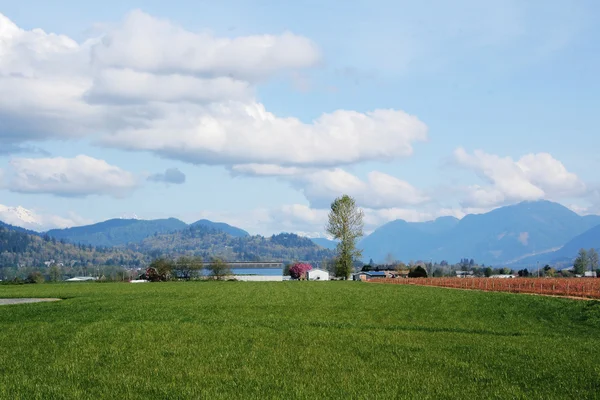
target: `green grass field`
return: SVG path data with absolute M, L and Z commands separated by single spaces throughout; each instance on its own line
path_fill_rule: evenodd
M 454 290 L 439 288 L 347 282 L 287 282 L 281 283 L 195 282 L 187 283 L 129 284 L 54 284 L 0 287 L 0 297 L 59 297 L 67 300 L 52 303 L 0 306 L 0 399 L 122 399 L 343 398 L 476 398 L 579 399 L 600 398 L 600 303 L 525 295 Z

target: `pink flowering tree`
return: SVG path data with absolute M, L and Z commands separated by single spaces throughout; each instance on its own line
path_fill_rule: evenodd
M 304 263 L 295 263 L 295 264 L 291 266 L 289 270 L 290 274 L 293 279 L 306 279 L 306 275 L 308 271 L 312 270 L 312 266 L 310 264 Z

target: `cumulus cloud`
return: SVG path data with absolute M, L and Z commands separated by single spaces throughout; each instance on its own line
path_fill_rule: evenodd
M 186 179 L 186 175 L 177 168 L 169 168 L 164 172 L 151 175 L 146 179 L 154 182 L 161 182 L 173 184 L 181 184 L 185 183 Z
M 527 200 L 552 199 L 581 196 L 587 193 L 586 185 L 575 174 L 568 172 L 564 165 L 547 153 L 529 154 L 521 157 L 517 162 L 510 157 L 502 157 L 477 150 L 472 154 L 467 153 L 463 148 L 458 148 L 454 154 L 454 159 L 459 166 L 473 171 L 490 185 L 485 186 L 475 185 L 469 187 L 463 205 L 470 207 L 492 207 L 518 201 Z
M 84 95 L 86 100 L 91 103 L 107 103 L 105 104 L 164 102 L 196 102 L 203 103 L 212 101 L 239 100 L 246 100 L 251 99 L 252 92 L 249 83 L 226 77 L 219 77 L 211 79 L 198 78 L 190 76 L 173 74 L 165 75 L 159 75 L 127 69 L 108 69 L 99 73 L 95 78 L 92 87 Z
M 277 117 L 253 97 L 256 84 L 283 72 L 291 72 L 320 64 L 320 53 L 316 45 L 307 38 L 287 32 L 277 35 L 261 35 L 227 38 L 188 31 L 166 20 L 155 18 L 140 11 L 132 11 L 118 25 L 106 28 L 104 36 L 79 43 L 68 37 L 37 30 L 25 31 L 0 14 L 0 90 L 4 95 L 0 97 L 0 145 L 17 145 L 25 141 L 75 137 L 100 133 L 102 145 L 131 150 L 148 151 L 160 156 L 197 164 L 226 165 L 269 164 L 287 167 L 336 166 L 371 160 L 391 160 L 412 155 L 413 142 L 427 140 L 427 127 L 416 117 L 399 110 L 382 109 L 365 112 L 339 110 L 321 115 L 312 122 L 305 122 L 293 117 Z
M 278 35 L 260 35 L 232 38 L 219 38 L 206 33 L 196 33 L 188 31 L 165 20 L 153 17 L 139 10 L 134 10 L 128 14 L 120 25 L 106 34 L 92 50 L 92 59 L 95 64 L 115 68 L 127 68 L 161 74 L 176 73 L 208 77 L 227 76 L 247 81 L 253 81 L 266 78 L 282 70 L 304 68 L 315 65 L 320 59 L 320 54 L 316 45 L 307 38 L 288 32 Z
M 6 187 L 11 191 L 25 193 L 45 193 L 68 197 L 82 197 L 95 194 L 122 197 L 137 186 L 137 180 L 133 174 L 115 166 L 109 164 L 105 161 L 82 155 L 72 158 L 18 158 L 10 160 L 10 177 Z
M 275 177 L 288 182 L 303 193 L 312 206 L 318 208 L 328 207 L 333 199 L 343 194 L 347 194 L 355 198 L 360 206 L 375 209 L 380 209 L 421 205 L 430 201 L 430 197 L 420 189 L 416 188 L 409 183 L 396 177 L 377 171 L 370 172 L 365 180 L 340 168 L 324 169 L 289 167 L 267 164 L 245 164 L 232 166 L 233 175 L 260 176 L 266 176 Z
M 366 113 L 342 110 L 323 115 L 309 125 L 295 118 L 280 118 L 269 112 L 259 103 L 232 102 L 207 105 L 182 105 L 168 106 L 168 112 L 150 120 L 142 127 L 130 127 L 118 130 L 103 140 L 104 145 L 132 150 L 150 151 L 164 157 L 187 161 L 196 164 L 272 164 L 288 166 L 333 166 L 372 160 L 390 160 L 411 155 L 413 151 L 412 143 L 427 139 L 427 128 L 418 118 L 397 110 L 377 110 Z

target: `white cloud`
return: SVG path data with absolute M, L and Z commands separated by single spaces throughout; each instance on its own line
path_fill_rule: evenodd
M 222 39 L 206 33 L 190 32 L 168 21 L 152 17 L 140 11 L 132 11 L 117 27 L 108 27 L 104 36 L 80 44 L 65 36 L 46 33 L 40 30 L 27 31 L 19 28 L 5 17 L 0 15 L 0 100 L 0 144 L 15 145 L 26 141 L 100 134 L 104 145 L 132 150 L 149 151 L 161 156 L 198 164 L 232 165 L 237 164 L 270 164 L 282 166 L 337 166 L 371 160 L 391 160 L 412 155 L 413 142 L 427 140 L 427 127 L 417 118 L 402 111 L 382 109 L 364 113 L 345 110 L 327 112 L 308 124 L 294 117 L 278 118 L 253 97 L 255 85 L 286 70 L 292 72 L 317 65 L 320 61 L 319 49 L 309 39 L 287 32 L 277 35 L 261 35 Z
M 231 102 L 204 106 L 185 104 L 165 106 L 161 115 L 146 122 L 145 126 L 132 126 L 118 130 L 103 140 L 105 145 L 127 149 L 151 151 L 161 156 L 199 164 L 272 164 L 288 166 L 334 166 L 372 160 L 389 160 L 410 156 L 413 150 L 412 142 L 427 140 L 427 127 L 415 117 L 397 110 L 377 110 L 366 113 L 342 110 L 323 115 L 309 125 L 295 118 L 280 118 L 269 112 L 259 103 Z
M 260 35 L 232 38 L 218 38 L 206 33 L 196 33 L 188 31 L 166 20 L 155 18 L 139 10 L 134 10 L 127 15 L 121 25 L 108 32 L 92 50 L 92 59 L 94 63 L 106 67 L 127 68 L 161 74 L 168 73 L 176 73 L 209 77 L 226 76 L 248 81 L 253 81 L 263 79 L 283 70 L 311 67 L 319 62 L 320 54 L 317 46 L 308 39 L 289 32 L 278 35 Z
M 458 148 L 454 154 L 456 163 L 460 166 L 474 171 L 479 177 L 488 182 L 488 186 L 473 185 L 469 187 L 463 205 L 469 207 L 491 207 L 524 200 L 554 199 L 566 197 L 572 197 L 584 195 L 587 191 L 585 185 L 575 174 L 568 172 L 562 163 L 546 153 L 528 154 L 516 161 L 509 157 L 502 157 L 477 150 L 472 154 L 467 153 L 463 148 Z
M 85 99 L 91 103 L 104 103 L 108 104 L 129 103 L 168 102 L 200 102 L 223 101 L 232 99 L 237 100 L 251 100 L 252 92 L 249 83 L 227 77 L 218 77 L 210 79 L 198 78 L 192 76 L 173 74 L 156 75 L 148 72 L 140 72 L 130 69 L 108 69 L 102 71 L 95 77 L 93 85 L 85 95 Z
M 431 200 L 426 194 L 409 183 L 390 175 L 377 171 L 369 172 L 366 181 L 340 168 L 328 169 L 308 169 L 293 167 L 284 167 L 268 164 L 245 164 L 232 166 L 232 173 L 250 176 L 264 176 L 277 177 L 282 180 L 290 182 L 294 187 L 301 191 L 313 207 L 321 208 L 328 207 L 333 199 L 343 194 L 347 194 L 355 198 L 359 206 L 378 209 L 420 205 Z
M 389 208 L 422 204 L 430 200 L 425 194 L 405 181 L 384 173 L 375 171 L 369 173 L 365 181 L 341 169 L 335 169 L 316 172 L 298 178 L 295 184 L 299 186 L 312 205 L 318 207 L 328 206 L 332 199 L 346 193 L 355 198 L 360 206 L 375 209 Z
M 95 194 L 121 197 L 137 186 L 137 181 L 133 174 L 115 166 L 109 164 L 105 161 L 82 155 L 72 158 L 17 158 L 11 160 L 10 179 L 6 187 L 12 191 L 26 193 L 47 193 L 59 196 L 86 196 Z

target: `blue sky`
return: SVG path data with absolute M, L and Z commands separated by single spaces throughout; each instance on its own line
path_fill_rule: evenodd
M 421 1 L 280 2 L 268 1 L 128 1 L 93 3 L 70 1 L 0 1 L 0 90 L 6 94 L 0 104 L 0 219 L 39 229 L 93 222 L 127 214 L 147 218 L 174 216 L 189 222 L 201 218 L 230 222 L 257 234 L 292 231 L 315 235 L 322 233 L 328 201 L 345 192 L 354 196 L 366 211 L 368 230 L 397 217 L 415 221 L 482 211 L 524 200 L 548 199 L 558 201 L 583 214 L 600 212 L 596 172 L 599 165 L 597 123 L 600 56 L 600 6 L 594 1 L 465 1 Z M 176 169 L 185 175 L 185 181 L 170 182 L 164 171 Z

